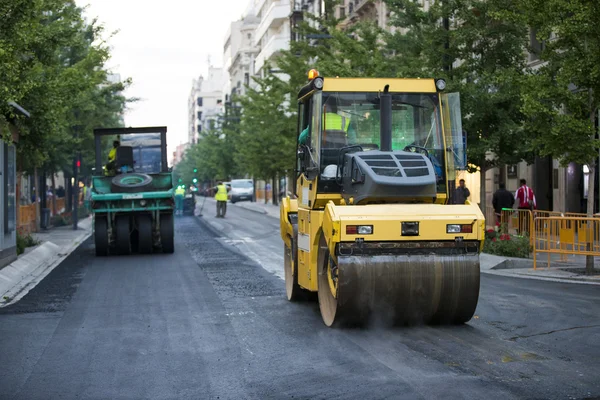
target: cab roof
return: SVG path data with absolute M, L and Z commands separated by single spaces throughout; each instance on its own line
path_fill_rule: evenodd
M 389 84 L 389 92 L 394 93 L 436 93 L 437 91 L 434 79 L 430 78 L 417 79 L 393 78 L 351 78 L 329 77 L 323 77 L 323 92 L 378 92 L 383 91 L 385 86 Z M 314 89 L 310 83 L 302 88 L 297 97 L 302 98 Z
M 323 91 L 330 92 L 377 92 L 382 91 L 386 85 L 389 85 L 389 92 L 396 93 L 412 92 L 425 93 L 433 93 L 437 92 L 434 79 L 414 79 L 392 78 L 346 78 L 324 77 L 324 82 Z

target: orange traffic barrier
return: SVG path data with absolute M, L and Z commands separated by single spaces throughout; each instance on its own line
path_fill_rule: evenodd
M 574 217 L 541 217 L 535 219 L 534 224 L 533 246 L 534 266 L 535 270 L 537 266 L 537 253 L 546 253 L 548 258 L 548 266 L 550 266 L 551 258 L 552 254 L 560 255 L 561 261 L 566 261 L 568 255 L 600 256 L 600 218 Z
M 30 205 L 21 205 L 18 210 L 19 214 L 19 226 L 18 228 L 21 233 L 30 233 L 35 231 L 36 225 L 36 204 L 32 204 Z

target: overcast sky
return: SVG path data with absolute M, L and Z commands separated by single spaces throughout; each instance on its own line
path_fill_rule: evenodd
M 112 49 L 112 58 L 106 66 L 123 78 L 131 77 L 134 83 L 125 94 L 130 97 L 139 97 L 141 101 L 132 105 L 125 116 L 126 126 L 168 126 L 169 160 L 177 144 L 187 141 L 187 102 L 193 79 L 202 74 L 206 77 L 209 55 L 214 66 L 222 66 L 224 38 L 231 22 L 241 18 L 250 0 L 180 0 L 160 1 L 138 0 L 75 0 L 79 6 L 88 5 L 86 16 L 89 20 L 95 17 L 106 26 L 106 34 L 116 30 L 120 31 L 108 41 Z

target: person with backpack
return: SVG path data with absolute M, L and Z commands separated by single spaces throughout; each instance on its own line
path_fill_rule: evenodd
M 515 200 L 518 206 L 519 212 L 519 227 L 518 232 L 520 235 L 524 232 L 530 233 L 530 227 L 531 215 L 537 207 L 535 196 L 533 190 L 527 186 L 525 179 L 521 179 L 520 182 L 521 185 L 515 194 Z M 524 211 L 528 210 L 529 212 Z

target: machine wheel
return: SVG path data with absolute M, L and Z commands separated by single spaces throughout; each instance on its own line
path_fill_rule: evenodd
M 174 222 L 172 214 L 162 214 L 160 217 L 160 235 L 161 239 L 162 249 L 164 253 L 174 253 Z
M 138 249 L 139 253 L 144 254 L 151 254 L 153 247 L 152 222 L 151 216 L 146 214 L 137 216 L 138 234 Z
M 108 225 L 107 218 L 104 216 L 94 216 L 94 236 L 95 248 L 96 256 L 107 256 L 109 248 Z
M 113 192 L 120 193 L 132 193 L 143 192 L 151 186 L 153 181 L 152 177 L 146 174 L 136 173 L 130 173 L 126 174 L 121 174 L 114 177 L 111 181 L 111 188 Z
M 116 244 L 118 254 L 123 255 L 127 255 L 131 253 L 130 232 L 130 219 L 129 215 L 117 215 L 115 218 Z
M 298 282 L 297 255 L 297 249 L 296 240 L 292 238 L 292 248 L 284 245 L 284 270 L 285 276 L 286 296 L 289 301 L 299 301 L 303 296 L 303 291 Z M 297 232 L 297 228 L 295 226 L 293 231 Z

